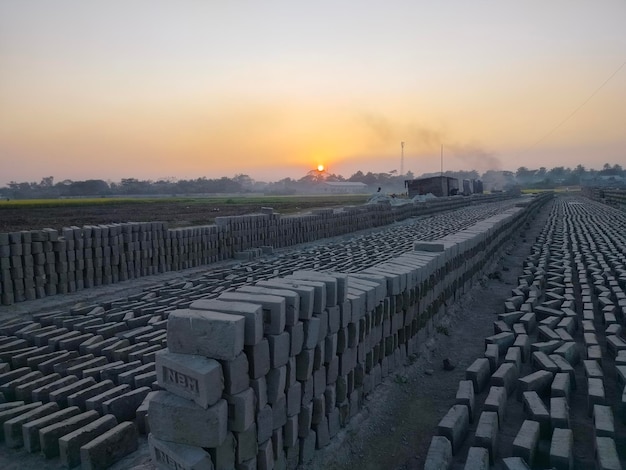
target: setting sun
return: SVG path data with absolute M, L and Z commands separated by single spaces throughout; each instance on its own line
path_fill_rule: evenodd
M 317 166 L 317 170 L 320 172 L 324 171 L 325 167 L 324 169 L 324 165 L 320 164 Z

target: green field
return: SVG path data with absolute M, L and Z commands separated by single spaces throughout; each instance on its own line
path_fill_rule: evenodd
M 0 200 L 0 209 L 16 208 L 15 209 L 66 207 L 103 206 L 110 205 L 132 205 L 176 204 L 225 205 L 255 205 L 270 206 L 274 205 L 285 206 L 296 206 L 300 203 L 306 203 L 307 207 L 312 204 L 319 203 L 324 206 L 332 202 L 338 205 L 357 205 L 365 203 L 368 199 L 369 195 L 304 195 L 272 196 L 246 195 L 194 197 L 100 197 L 92 198 L 76 198 Z

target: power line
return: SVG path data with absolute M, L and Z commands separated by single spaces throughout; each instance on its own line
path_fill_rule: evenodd
M 556 126 L 531 145 L 522 151 L 526 152 L 540 143 L 555 132 L 568 121 L 582 108 L 609 82 L 614 76 L 618 74 L 623 67 L 626 66 L 626 60 L 592 93 L 592 94 L 576 108 L 563 120 Z

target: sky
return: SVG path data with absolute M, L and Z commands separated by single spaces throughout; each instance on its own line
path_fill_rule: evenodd
M 623 0 L 426 1 L 420 0 L 373 1 L 199 0 L 109 0 L 103 3 L 80 0 L 0 0 L 0 186 L 11 181 L 39 181 L 46 176 L 70 180 L 135 178 L 142 179 L 217 177 L 246 174 L 257 180 L 274 181 L 286 177 L 298 178 L 322 164 L 330 172 L 348 177 L 356 171 L 426 173 L 440 170 L 442 145 L 444 170 L 510 170 L 557 166 L 599 168 L 605 163 L 626 165 L 626 5 Z

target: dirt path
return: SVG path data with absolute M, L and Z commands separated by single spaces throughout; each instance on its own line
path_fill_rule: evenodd
M 493 334 L 493 322 L 497 319 L 496 314 L 504 311 L 504 299 L 510 297 L 512 289 L 517 286 L 517 278 L 522 272 L 522 264 L 546 220 L 552 203 L 545 205 L 539 216 L 525 234 L 514 237 L 502 250 L 499 257 L 487 266 L 484 277 L 448 309 L 439 322 L 439 331 L 421 346 L 419 356 L 411 365 L 398 369 L 366 398 L 363 411 L 344 428 L 330 445 L 315 454 L 314 460 L 303 468 L 307 470 L 347 470 L 357 468 L 361 470 L 406 470 L 421 469 L 438 423 L 455 401 L 458 382 L 465 379 L 465 369 L 478 357 L 484 353 L 484 338 Z M 445 371 L 441 365 L 446 357 L 457 367 L 451 371 Z

